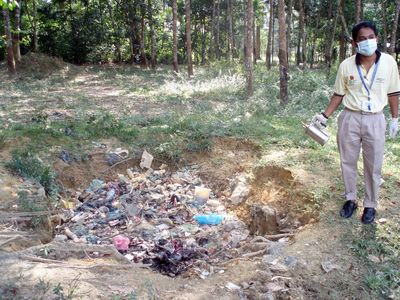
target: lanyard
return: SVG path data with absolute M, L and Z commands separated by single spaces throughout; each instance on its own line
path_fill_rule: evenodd
M 357 65 L 357 69 L 361 80 L 364 87 L 367 91 L 368 95 L 368 101 L 372 100 L 371 99 L 370 94 L 371 93 L 370 91 L 374 82 L 376 75 L 379 63 L 379 59 L 378 61 L 375 65 L 372 77 L 371 83 L 369 89 L 365 82 L 359 65 Z

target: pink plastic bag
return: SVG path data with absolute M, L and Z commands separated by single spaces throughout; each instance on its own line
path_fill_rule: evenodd
M 118 235 L 114 237 L 113 240 L 114 245 L 118 251 L 124 251 L 128 250 L 130 241 L 129 238 L 126 237 L 122 235 Z

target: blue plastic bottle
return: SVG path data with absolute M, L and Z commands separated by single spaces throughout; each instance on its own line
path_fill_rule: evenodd
M 217 225 L 221 223 L 224 218 L 224 216 L 223 215 L 215 214 L 212 214 L 208 215 L 199 215 L 192 217 L 201 225 Z

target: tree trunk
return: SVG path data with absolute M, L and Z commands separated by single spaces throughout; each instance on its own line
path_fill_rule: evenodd
M 266 54 L 266 65 L 268 70 L 272 69 L 271 68 L 271 58 L 272 54 L 271 52 L 273 36 L 273 27 L 274 9 L 273 11 L 274 6 L 274 2 L 273 0 L 269 0 L 269 21 L 268 36 Z
M 151 0 L 148 0 L 149 16 L 149 23 L 151 39 L 151 67 L 154 71 L 156 67 L 156 39 L 154 27 L 153 9 L 153 5 Z
M 187 55 L 187 59 L 188 75 L 189 77 L 193 75 L 192 51 L 191 32 L 191 0 L 186 0 L 185 4 L 186 24 L 186 39 Z
M 305 38 L 305 20 L 304 5 L 303 0 L 299 0 L 299 32 L 298 36 L 297 55 L 297 65 L 304 65 L 304 55 L 303 51 L 302 42 Z
M 245 31 L 246 29 L 245 42 L 245 60 L 246 76 L 247 96 L 250 97 L 253 95 L 253 57 L 252 59 L 253 53 L 253 14 L 254 16 L 253 7 L 253 0 L 247 0 L 246 15 L 246 23 L 245 21 L 246 26 Z
M 11 75 L 14 75 L 16 72 L 16 66 L 14 56 L 12 40 L 10 24 L 9 12 L 8 9 L 3 9 L 3 15 L 4 31 L 6 38 L 7 58 L 7 64 L 8 70 Z
M 143 68 L 147 69 L 148 67 L 148 63 L 145 51 L 145 44 L 144 46 L 145 37 L 144 33 L 145 29 L 145 22 L 144 24 L 145 16 L 145 12 L 143 7 L 141 6 L 142 7 L 141 10 L 142 10 L 141 15 L 141 29 L 140 40 L 140 44 L 141 68 Z
M 12 40 L 13 46 L 14 58 L 16 62 L 20 62 L 21 61 L 20 42 L 20 11 L 21 13 L 20 7 L 22 3 L 22 0 L 17 1 L 18 5 L 15 7 L 13 11 L 14 15 L 14 30 L 12 34 Z
M 253 37 L 252 35 L 253 47 L 253 62 L 255 65 L 257 61 L 256 50 L 256 31 L 255 20 L 254 7 L 254 3 L 253 5 L 253 18 L 252 31 Z
M 388 35 L 387 22 L 387 18 L 386 13 L 387 15 L 386 5 L 386 1 L 388 0 L 382 0 L 381 3 L 381 8 L 382 22 L 383 40 L 383 52 L 387 52 L 387 45 L 388 41 L 387 39 Z
M 327 41 L 325 49 L 325 63 L 328 67 L 328 74 L 329 74 L 332 62 L 332 49 L 334 42 L 335 35 L 337 22 L 338 17 L 336 13 L 336 15 L 332 14 L 333 18 L 333 23 L 329 31 L 330 33 L 330 35 Z M 337 4 L 337 8 L 336 12 L 340 11 L 340 1 L 338 1 Z
M 177 0 L 172 0 L 173 20 L 172 28 L 173 32 L 173 68 L 175 72 L 179 72 L 178 67 L 178 54 L 177 35 Z
M 395 14 L 394 21 L 391 34 L 390 46 L 388 50 L 389 55 L 390 54 L 394 54 L 395 52 L 396 41 L 398 22 L 399 22 L 400 6 L 400 0 L 396 0 L 396 10 Z
M 303 35 L 302 40 L 302 49 L 301 53 L 302 59 L 301 59 L 303 63 L 303 68 L 304 70 L 307 66 L 306 62 L 307 60 L 307 36 L 306 32 L 307 22 L 307 16 L 303 6 L 304 25 Z
M 211 42 L 210 45 L 210 59 L 213 60 L 216 56 L 216 32 L 215 28 L 216 10 L 216 1 L 219 1 L 217 0 L 213 0 L 212 9 L 211 28 L 211 37 L 210 41 L 211 41 L 215 41 L 213 43 Z
M 261 59 L 261 55 L 260 57 L 261 51 L 261 27 L 262 26 L 258 25 L 256 27 L 256 43 L 255 47 L 256 59 Z
M 342 22 L 342 31 L 340 37 L 340 42 L 339 40 L 340 45 L 339 50 L 340 48 L 339 55 L 340 62 L 344 60 L 346 58 L 347 42 L 348 38 L 350 38 L 348 29 L 347 28 L 347 24 L 345 20 L 344 15 L 345 2 L 344 0 L 340 0 L 340 3 L 338 7 L 339 9 L 338 13 L 340 18 Z
M 206 58 L 206 21 L 204 17 L 202 20 L 202 36 L 201 40 L 202 44 L 201 55 L 201 63 L 202 65 L 205 64 Z
M 37 15 L 36 0 L 33 0 L 33 25 L 34 23 L 33 30 L 33 52 L 39 52 L 39 48 L 38 33 L 37 19 Z
M 216 25 L 216 37 L 215 41 L 216 51 L 216 56 L 217 60 L 220 60 L 221 53 L 219 52 L 221 51 L 220 48 L 220 0 L 217 0 L 217 8 Z
M 108 1 L 107 0 L 107 5 L 111 22 L 111 23 L 113 27 L 113 37 L 116 50 L 115 48 L 115 50 L 117 59 L 117 62 L 121 62 L 122 60 L 121 46 L 117 35 L 116 35 L 115 31 L 117 28 L 117 27 L 112 9 L 112 6 L 110 2 Z
M 362 15 L 362 7 L 361 0 L 356 0 L 355 3 L 356 7 L 355 8 L 355 16 L 356 24 L 357 24 L 361 21 Z
M 287 8 L 286 25 L 286 44 L 287 48 L 288 62 L 290 59 L 290 55 L 291 51 L 290 46 L 291 32 L 292 18 L 293 0 L 288 0 Z
M 232 10 L 232 0 L 227 0 L 227 5 L 228 23 L 228 60 L 231 61 L 232 61 L 233 57 L 233 29 Z
M 279 51 L 278 55 L 279 59 L 280 84 L 280 101 L 281 105 L 286 105 L 288 102 L 288 63 L 287 46 L 286 35 L 285 12 L 285 7 L 284 0 L 278 0 L 278 10 L 279 32 Z

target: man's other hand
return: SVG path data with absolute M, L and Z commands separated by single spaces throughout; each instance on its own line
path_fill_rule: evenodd
M 389 129 L 389 137 L 391 138 L 395 138 L 396 135 L 398 131 L 398 118 L 392 118 L 391 122 L 390 120 Z
M 327 125 L 328 118 L 327 118 L 321 113 L 322 114 L 315 115 L 312 120 L 313 123 L 317 122 L 321 124 L 322 126 L 326 127 Z

